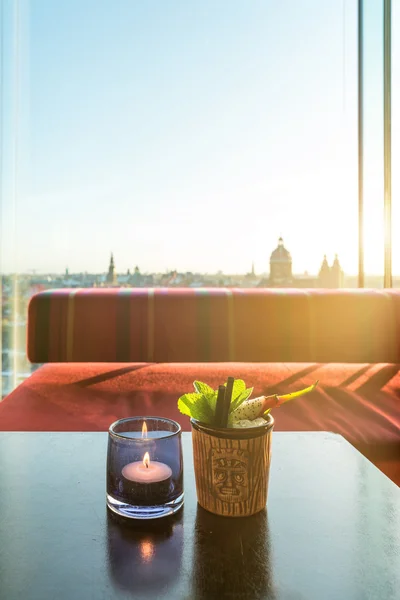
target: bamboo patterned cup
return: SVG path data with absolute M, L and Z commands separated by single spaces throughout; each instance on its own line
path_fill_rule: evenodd
M 215 514 L 234 517 L 249 516 L 264 509 L 267 499 L 271 453 L 271 443 L 274 420 L 272 416 L 268 414 L 265 426 L 249 428 L 215 428 L 191 419 L 195 477 L 198 502 L 205 509 Z

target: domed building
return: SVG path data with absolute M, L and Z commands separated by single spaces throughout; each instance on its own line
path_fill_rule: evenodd
M 293 275 L 292 270 L 292 258 L 290 253 L 285 247 L 281 236 L 278 241 L 278 245 L 273 251 L 270 256 L 270 271 L 269 278 L 264 278 L 256 285 L 261 288 L 270 287 L 319 288 L 339 288 L 343 287 L 344 279 L 344 275 L 337 254 L 332 265 L 330 267 L 326 256 L 324 256 L 318 275 L 309 275 L 307 271 L 302 275 Z
M 278 245 L 271 254 L 270 259 L 270 270 L 269 285 L 272 287 L 282 287 L 291 286 L 293 282 L 292 269 L 292 259 L 289 251 L 285 247 L 281 236 L 278 241 Z

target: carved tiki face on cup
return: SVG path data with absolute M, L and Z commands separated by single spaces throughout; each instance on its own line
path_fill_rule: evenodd
M 225 516 L 249 516 L 262 510 L 266 506 L 268 488 L 271 453 L 271 438 L 274 421 L 272 415 L 267 415 L 266 424 L 260 427 L 238 428 L 215 428 L 191 419 L 196 485 L 198 501 L 200 506 L 213 513 Z
M 225 502 L 242 502 L 247 500 L 249 487 L 248 476 L 248 451 L 237 449 L 212 449 L 211 453 L 212 457 L 213 490 L 217 498 Z

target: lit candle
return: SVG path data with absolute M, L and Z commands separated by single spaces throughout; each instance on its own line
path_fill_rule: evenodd
M 148 432 L 148 428 L 146 422 L 147 421 L 143 421 L 141 433 L 138 431 L 134 431 L 124 432 L 124 437 L 133 439 L 134 440 L 141 440 L 143 447 L 143 452 L 153 450 L 156 446 L 155 438 L 159 437 L 157 431 L 152 431 Z
M 146 421 L 143 421 L 142 430 L 141 436 L 143 444 L 143 451 L 152 450 L 154 449 L 156 445 L 154 439 L 149 438 L 148 435 L 148 430 L 147 426 Z M 152 435 L 154 435 L 153 432 Z
M 124 486 L 124 491 L 129 495 L 131 503 L 136 504 L 156 505 L 166 501 L 170 488 L 172 473 L 171 467 L 163 463 L 155 461 L 151 461 L 148 452 L 146 452 L 142 461 L 133 462 L 124 466 L 121 473 L 123 478 Z

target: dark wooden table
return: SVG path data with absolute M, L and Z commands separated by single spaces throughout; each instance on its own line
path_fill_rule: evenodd
M 0 600 L 74 600 L 136 598 L 188 599 L 239 598 L 366 600 L 398 599 L 400 595 L 400 489 L 383 475 L 340 436 L 326 433 L 274 433 L 273 452 L 268 509 L 253 517 L 242 519 L 216 517 L 197 506 L 193 472 L 190 434 L 184 434 L 185 470 L 185 505 L 182 512 L 174 517 L 138 525 L 114 517 L 107 511 L 105 503 L 105 468 L 107 433 L 0 433 Z

